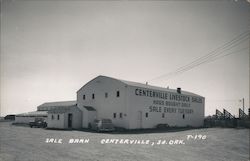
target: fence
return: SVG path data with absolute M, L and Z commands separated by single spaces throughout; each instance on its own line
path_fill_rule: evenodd
M 248 115 L 243 112 L 243 110 L 239 109 L 239 118 L 235 118 L 232 114 L 227 111 L 228 110 L 223 109 L 223 112 L 220 112 L 217 108 L 216 110 L 216 114 L 212 116 L 205 118 L 204 122 L 204 126 L 207 127 L 222 127 L 237 128 L 242 127 L 246 128 L 250 128 L 250 109 L 248 110 L 249 114 Z

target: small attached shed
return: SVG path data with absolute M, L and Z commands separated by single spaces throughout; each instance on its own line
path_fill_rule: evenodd
M 71 106 L 56 107 L 48 111 L 48 121 L 47 128 L 64 129 L 77 129 L 81 128 L 82 124 L 81 125 L 82 119 L 82 111 L 75 105 Z
M 97 120 L 97 113 L 96 109 L 91 106 L 83 106 L 83 108 L 81 108 L 82 112 L 83 123 L 82 121 L 83 128 L 84 127 L 89 127 L 91 122 L 92 124 L 96 118 Z M 84 122 L 84 126 L 83 124 Z

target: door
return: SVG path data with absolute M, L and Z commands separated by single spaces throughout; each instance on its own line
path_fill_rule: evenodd
M 141 129 L 142 127 L 142 111 L 138 111 L 137 115 L 138 113 L 137 120 L 137 124 L 138 124 L 137 128 Z
M 68 128 L 72 128 L 72 114 L 70 112 L 68 115 Z

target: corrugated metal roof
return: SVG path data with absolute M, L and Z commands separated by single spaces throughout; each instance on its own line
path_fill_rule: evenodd
M 114 78 L 106 76 L 99 75 L 101 76 L 98 76 L 90 81 L 80 88 L 77 92 L 81 90 L 83 88 L 89 83 L 90 83 L 95 80 L 101 77 L 108 79 L 111 79 L 119 81 L 125 84 L 125 85 L 137 87 L 148 89 L 163 91 L 175 93 L 177 93 L 177 89 L 171 89 L 162 87 L 154 86 L 146 84 L 135 82 L 124 80 Z M 190 92 L 182 90 L 181 89 L 181 93 L 185 95 L 189 95 L 193 96 L 204 97 L 197 94 Z
M 56 107 L 52 109 L 49 110 L 48 113 L 64 113 L 69 111 L 73 109 L 74 108 L 79 108 L 76 106 L 67 106 L 63 107 L 59 106 L 61 107 Z
M 46 111 L 31 111 L 33 112 L 29 112 L 16 115 L 18 118 L 18 116 L 21 117 L 25 117 L 23 116 L 28 117 L 30 117 L 34 116 L 32 117 L 37 116 L 47 116 L 48 112 Z
M 60 102 L 47 102 L 40 105 L 37 107 L 57 107 L 68 106 L 66 107 L 70 106 L 74 106 L 78 103 L 75 101 L 62 101 Z
M 156 90 L 160 91 L 164 91 L 168 92 L 177 93 L 177 89 L 171 89 L 162 87 L 154 86 L 146 84 L 135 82 L 124 80 L 113 78 L 112 77 L 104 76 L 100 75 L 89 82 L 87 84 L 96 79 L 100 77 L 102 77 L 115 80 L 119 81 L 129 86 L 139 87 L 142 88 Z M 181 90 L 181 93 L 185 95 L 191 95 L 195 96 L 204 97 L 187 91 Z M 83 88 L 86 84 L 82 87 Z

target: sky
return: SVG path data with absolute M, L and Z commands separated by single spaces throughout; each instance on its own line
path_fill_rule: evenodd
M 84 1 L 78 0 L 74 1 L 60 0 L 47 1 L 37 0 L 1 0 L 1 73 L 0 117 L 9 114 L 17 114 L 36 110 L 37 106 L 45 102 L 76 100 L 76 91 L 93 78 L 99 75 L 103 75 L 121 79 L 143 83 L 147 82 L 152 85 L 163 87 L 175 88 L 180 87 L 184 90 L 204 96 L 206 100 L 205 107 L 205 116 L 215 114 L 215 108 L 220 110 L 224 108 L 234 115 L 238 116 L 238 109 L 242 107 L 240 100 L 245 99 L 245 108 L 249 107 L 249 37 L 231 49 L 223 52 L 226 54 L 232 54 L 202 65 L 170 78 L 166 77 L 155 78 L 173 71 L 205 55 L 233 39 L 238 35 L 250 29 L 250 3 L 244 0 L 191 1 Z

